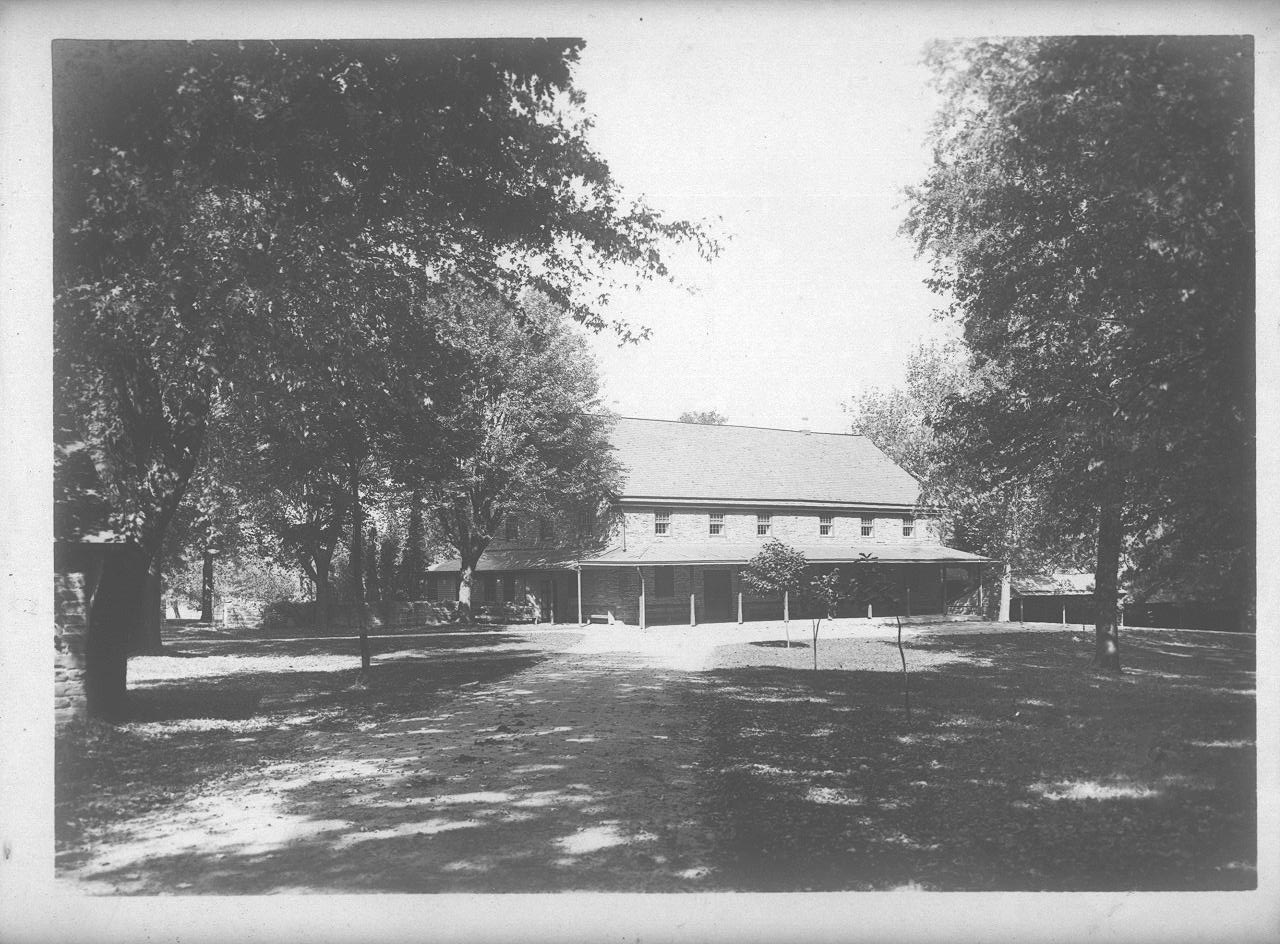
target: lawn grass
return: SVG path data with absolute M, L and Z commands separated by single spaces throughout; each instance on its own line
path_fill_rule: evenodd
M 912 712 L 906 715 L 897 647 L 889 640 L 836 640 L 823 644 L 823 669 L 805 671 L 810 654 L 792 651 L 781 668 L 777 651 L 742 645 L 722 650 L 705 706 L 710 727 L 704 772 L 706 815 L 723 841 L 727 884 L 745 890 L 927 888 L 958 890 L 1238 889 L 1256 887 L 1254 651 L 1252 638 L 1186 633 L 1132 633 L 1126 641 L 1124 675 L 1095 674 L 1088 667 L 1090 639 L 1057 632 L 935 637 L 915 640 L 908 648 Z
M 660 665 L 662 654 L 585 655 L 569 649 L 579 634 L 516 631 L 377 641 L 368 687 L 354 686 L 358 661 L 352 640 L 189 641 L 130 664 L 134 720 L 115 728 L 85 724 L 60 731 L 56 748 L 58 872 L 93 870 L 125 891 L 368 890 L 374 891 L 707 890 L 778 891 L 883 889 L 1038 890 L 1244 889 L 1257 886 L 1253 638 L 1196 633 L 1129 633 L 1120 677 L 1089 670 L 1090 639 L 1062 631 L 919 635 L 906 643 L 912 713 L 904 710 L 899 652 L 891 638 L 822 639 L 815 672 L 812 649 L 736 641 L 718 648 L 700 672 Z M 129 853 L 144 836 L 191 827 L 202 796 L 233 810 L 258 803 L 265 821 L 293 822 L 299 831 L 269 848 Z M 284 770 L 306 771 L 303 784 L 281 786 Z M 357 759 L 366 776 L 343 772 Z

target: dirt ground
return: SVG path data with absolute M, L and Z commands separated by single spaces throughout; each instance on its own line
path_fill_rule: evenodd
M 57 758 L 58 876 L 64 887 L 95 894 L 339 892 L 459 892 L 936 889 L 1223 889 L 1256 887 L 1253 638 L 1188 632 L 1128 632 L 1123 643 L 1127 672 L 1118 678 L 1089 671 L 1090 638 L 1046 624 L 957 624 L 913 628 L 906 633 L 910 714 L 904 701 L 902 666 L 892 631 L 851 620 L 823 625 L 816 671 L 808 623 L 792 622 L 789 649 L 780 624 L 688 628 L 532 628 L 374 640 L 374 671 L 367 688 L 355 687 L 355 645 L 350 639 L 171 641 L 166 655 L 135 658 L 129 668 L 136 720 L 115 729 L 75 728 L 60 736 Z

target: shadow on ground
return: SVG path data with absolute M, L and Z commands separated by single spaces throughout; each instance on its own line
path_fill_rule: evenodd
M 722 844 L 724 882 L 742 890 L 928 888 L 962 890 L 1232 889 L 1256 887 L 1256 771 L 1252 640 L 1216 640 L 1210 644 L 1146 637 L 1128 642 L 1124 676 L 1093 674 L 1088 667 L 1090 641 L 1063 634 L 1039 635 L 1031 646 L 1024 634 L 919 638 L 908 647 L 911 714 L 907 715 L 895 642 L 862 642 L 877 670 L 825 671 L 730 665 L 710 673 L 713 685 L 706 691 L 710 754 L 702 765 L 705 818 Z
M 1252 639 L 1200 644 L 1172 634 L 1129 641 L 1124 676 L 1095 675 L 1087 668 L 1089 644 L 1064 633 L 918 637 L 907 646 L 912 714 L 906 715 L 896 643 L 872 638 L 823 641 L 821 671 L 804 667 L 811 654 L 738 644 L 717 649 L 714 668 L 701 673 L 663 669 L 638 655 L 541 652 L 519 637 L 428 653 L 407 642 L 382 655 L 368 690 L 350 689 L 355 674 L 269 672 L 223 678 L 210 688 L 228 697 L 223 714 L 197 718 L 181 709 L 190 681 L 176 681 L 139 693 L 139 721 L 111 734 L 73 777 L 74 744 L 60 745 L 59 784 L 80 784 L 87 792 L 62 798 L 59 870 L 94 891 L 123 893 L 418 892 L 944 889 L 1222 889 L 1255 887 L 1255 772 Z M 287 649 L 276 656 L 323 655 Z

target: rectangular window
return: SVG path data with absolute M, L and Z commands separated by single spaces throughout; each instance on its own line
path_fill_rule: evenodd
M 654 531 L 655 535 L 668 535 L 670 531 L 670 512 L 655 512 L 654 523 Z
M 709 520 L 709 534 L 712 536 L 721 536 L 724 532 L 724 513 L 711 513 Z
M 757 514 L 757 536 L 768 536 L 771 532 L 771 526 L 772 516 L 768 514 Z
M 497 584 L 497 577 L 493 575 L 486 575 L 484 578 L 484 600 L 491 603 L 498 601 Z
M 661 598 L 669 598 L 674 596 L 674 567 L 655 567 L 654 591 L 655 596 Z
M 902 527 L 902 533 L 904 537 L 910 537 L 914 535 L 915 520 L 911 517 L 903 518 Z
M 546 542 L 550 541 L 552 537 L 552 529 L 551 522 L 544 518 L 539 520 L 539 542 Z
M 861 525 L 860 532 L 862 537 L 871 537 L 874 533 L 874 517 L 863 516 L 861 519 Z
M 517 540 L 519 535 L 518 521 L 515 515 L 508 514 L 505 520 L 505 536 L 506 540 L 513 541 Z
M 820 536 L 831 536 L 833 532 L 833 516 L 820 516 L 819 523 L 819 530 Z
M 502 599 L 504 603 L 508 603 L 512 602 L 514 595 L 513 578 L 505 575 L 502 579 Z

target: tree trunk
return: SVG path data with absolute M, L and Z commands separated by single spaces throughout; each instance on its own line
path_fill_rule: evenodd
M 1112 505 L 1106 505 L 1100 512 L 1098 531 L 1094 597 L 1095 609 L 1095 653 L 1092 665 L 1099 669 L 1112 672 L 1121 672 L 1118 637 L 1118 575 L 1123 535 L 1120 510 Z
M 147 595 L 148 562 L 146 553 L 136 543 L 104 547 L 103 569 L 91 603 L 86 643 L 85 686 L 88 712 L 94 717 L 111 722 L 123 721 L 128 712 L 127 685 L 127 661 L 130 638 L 143 618 L 143 605 Z
M 426 558 L 425 551 L 425 525 L 423 513 L 424 495 L 422 489 L 413 489 L 410 500 L 410 512 L 404 549 L 401 576 L 406 599 L 412 601 L 421 600 L 425 595 L 423 584 Z
M 160 572 L 159 560 L 154 560 L 149 568 L 146 579 L 140 619 L 135 625 L 131 636 L 129 654 L 158 654 L 163 652 L 162 629 L 164 620 L 163 581 Z
M 1000 593 L 998 621 L 1007 623 L 1010 619 L 1011 587 L 1011 563 L 1005 562 L 1003 566 L 1000 581 Z
M 203 564 L 201 598 L 201 611 L 200 622 L 211 624 L 214 620 L 213 604 L 215 580 L 214 569 L 214 557 L 210 549 L 206 548 L 203 553 Z
M 359 462 L 352 465 L 351 480 L 351 494 L 352 536 L 350 565 L 353 597 L 358 623 L 361 663 L 361 679 L 366 681 L 371 667 L 371 655 L 364 610 L 364 562 L 363 558 L 364 524 L 359 485 Z
M 459 572 L 458 595 L 458 608 L 459 620 L 465 624 L 471 623 L 473 618 L 472 607 L 473 587 L 476 568 L 480 554 L 469 554 L 463 558 Z
M 313 556 L 313 563 L 315 575 L 315 619 L 317 628 L 321 631 L 327 631 L 330 622 L 331 604 L 331 586 L 330 581 L 332 554 L 332 548 L 318 551 Z

